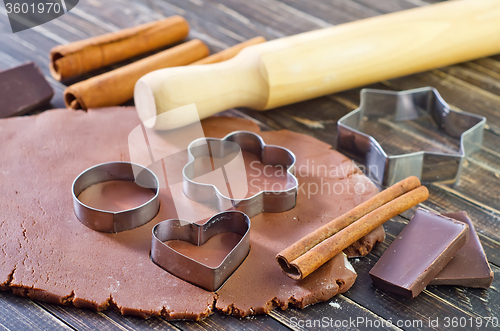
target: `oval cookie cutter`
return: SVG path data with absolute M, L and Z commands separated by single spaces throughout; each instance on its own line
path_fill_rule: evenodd
M 250 250 L 250 218 L 240 211 L 226 211 L 215 215 L 202 225 L 178 219 L 172 219 L 160 222 L 152 229 L 152 239 L 151 258 L 154 263 L 176 276 L 209 291 L 217 291 L 244 260 Z M 226 232 L 231 232 L 239 234 L 243 237 L 217 267 L 211 267 L 180 253 L 164 243 L 170 240 L 182 240 L 197 246 L 201 246 L 214 236 Z
M 102 232 L 114 233 L 132 229 L 145 224 L 152 220 L 159 211 L 159 182 L 157 176 L 150 170 L 138 164 L 127 162 L 109 162 L 90 167 L 77 176 L 73 183 L 72 188 L 73 204 L 75 213 L 80 222 L 91 229 Z M 79 200 L 78 197 L 84 190 L 95 184 L 112 180 L 121 180 L 135 182 L 140 186 L 150 188 L 155 194 L 149 201 L 137 207 L 116 212 L 99 209 L 88 206 Z
M 371 89 L 362 89 L 360 106 L 343 117 L 338 122 L 338 137 L 337 150 L 365 166 L 369 177 L 383 186 L 389 186 L 411 175 L 417 176 L 422 182 L 434 182 L 438 181 L 454 183 L 458 180 L 463 158 L 481 148 L 486 118 L 474 114 L 453 110 L 443 99 L 435 88 L 425 87 L 400 92 Z M 379 118 L 389 115 L 393 117 L 392 121 L 396 123 L 400 121 L 413 120 L 421 116 L 430 116 L 442 133 L 454 138 L 460 138 L 460 148 L 459 152 L 445 153 L 423 151 L 389 156 L 376 139 L 362 131 L 362 122 L 367 121 L 375 121 Z
M 239 210 L 252 217 L 264 212 L 282 212 L 295 208 L 298 186 L 298 181 L 294 174 L 296 158 L 294 154 L 286 148 L 279 146 L 265 144 L 262 138 L 253 132 L 243 131 L 235 131 L 221 139 L 213 138 L 204 138 L 196 139 L 188 145 L 188 162 L 183 169 L 183 190 L 185 195 L 192 200 L 205 203 L 210 203 L 220 211 L 229 210 Z M 205 157 L 224 159 L 232 154 L 236 154 L 240 150 L 255 154 L 262 164 L 286 167 L 287 183 L 281 190 L 263 190 L 250 197 L 239 199 L 234 199 L 223 194 L 215 185 L 195 182 L 195 167 L 194 162 L 196 158 Z

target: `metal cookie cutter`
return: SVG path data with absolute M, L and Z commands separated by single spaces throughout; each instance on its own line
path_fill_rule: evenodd
M 459 179 L 462 161 L 464 157 L 481 148 L 485 122 L 485 118 L 474 114 L 452 110 L 442 98 L 436 89 L 429 87 L 415 89 L 399 92 L 369 89 L 362 89 L 360 107 L 341 118 L 338 122 L 338 150 L 367 167 L 369 177 L 384 186 L 389 186 L 411 175 L 417 176 L 424 182 L 444 181 L 454 183 Z M 412 120 L 422 116 L 428 116 L 436 123 L 439 130 L 451 137 L 460 139 L 460 151 L 452 153 L 441 153 L 421 151 L 398 155 L 388 155 L 380 144 L 371 136 L 362 132 L 363 122 L 374 121 L 390 115 L 391 121 L 398 122 Z
M 188 153 L 189 161 L 183 169 L 183 191 L 187 197 L 195 201 L 209 203 L 213 205 L 220 211 L 231 209 L 239 210 L 252 217 L 263 212 L 283 212 L 295 207 L 298 187 L 298 181 L 294 174 L 296 158 L 291 151 L 283 147 L 272 145 L 266 145 L 261 137 L 253 132 L 241 131 L 235 131 L 221 139 L 211 138 L 202 138 L 194 140 L 188 147 Z M 281 190 L 261 191 L 248 198 L 236 199 L 226 196 L 214 185 L 195 182 L 195 167 L 194 162 L 196 158 L 205 157 L 219 158 L 223 159 L 229 155 L 237 153 L 237 149 L 255 154 L 263 164 L 275 166 L 284 166 L 287 170 L 287 183 Z
M 243 261 L 249 252 L 250 246 L 249 242 L 250 220 L 248 216 L 238 211 L 226 211 L 215 215 L 202 225 L 176 219 L 167 220 L 159 223 L 153 228 L 151 258 L 155 264 L 180 278 L 210 291 L 214 291 L 221 287 L 229 277 Z M 163 242 L 171 240 L 182 240 L 198 246 L 202 245 L 215 235 L 227 232 L 233 232 L 243 236 L 238 243 L 217 267 L 212 267 L 184 255 L 173 249 Z
M 152 220 L 158 212 L 159 208 L 159 182 L 157 176 L 150 170 L 138 164 L 127 162 L 108 162 L 91 167 L 81 173 L 74 181 L 72 187 L 73 204 L 75 213 L 80 222 L 88 227 L 97 231 L 113 233 L 128 230 L 145 224 Z M 116 212 L 109 211 L 93 208 L 81 202 L 77 197 L 87 188 L 95 184 L 113 180 L 122 180 L 135 182 L 140 186 L 149 188 L 155 193 L 154 197 L 145 203 L 139 206 L 134 208 Z

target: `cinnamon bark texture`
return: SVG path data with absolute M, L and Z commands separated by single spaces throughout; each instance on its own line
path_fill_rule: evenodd
M 50 54 L 50 70 L 53 77 L 59 81 L 85 73 L 153 50 L 162 47 L 169 45 L 182 40 L 188 35 L 189 30 L 189 26 L 186 20 L 179 16 L 173 16 L 168 18 L 115 32 L 75 42 L 65 45 L 60 45 L 53 48 Z
M 133 63 L 77 83 L 70 86 L 64 91 L 64 98 L 66 106 L 73 109 L 84 109 L 110 106 L 123 104 L 133 97 L 134 86 L 138 79 L 147 73 L 159 69 L 169 67 L 186 65 L 200 59 L 205 57 L 209 54 L 209 50 L 205 44 L 199 40 L 192 40 L 185 43 L 145 58 Z
M 227 60 L 237 55 L 240 51 L 246 47 L 256 44 L 262 43 L 266 41 L 265 37 L 259 36 L 246 41 L 226 49 L 222 51 L 197 61 L 190 65 L 195 65 L 208 64 L 220 62 Z
M 420 184 L 418 178 L 412 176 L 396 184 L 362 204 L 310 234 L 278 254 L 276 258 L 284 273 L 292 279 L 300 280 L 309 275 L 330 259 L 391 218 L 414 206 L 428 198 L 428 190 Z

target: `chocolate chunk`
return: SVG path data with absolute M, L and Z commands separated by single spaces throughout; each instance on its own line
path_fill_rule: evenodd
M 409 297 L 416 297 L 444 267 L 463 246 L 467 241 L 469 233 L 467 224 L 453 219 L 431 213 L 419 208 L 409 223 L 387 249 L 386 251 L 371 270 L 370 275 L 373 281 L 379 288 Z
M 169 240 L 164 243 L 181 254 L 212 268 L 217 268 L 223 261 L 226 257 L 239 242 L 241 240 L 242 236 L 236 233 L 228 232 L 218 234 L 210 238 L 206 243 L 201 246 L 197 246 L 182 240 Z
M 443 214 L 444 216 L 458 220 L 469 225 L 469 240 L 458 252 L 448 264 L 443 269 L 430 283 L 430 285 L 453 285 L 480 288 L 488 288 L 491 284 L 493 280 L 493 273 L 489 265 L 484 251 L 472 222 L 467 213 L 462 211 L 462 212 Z
M 0 99 L 2 102 L 0 109 L 0 118 L 15 116 L 24 114 L 41 106 L 49 102 L 53 95 L 54 91 L 34 62 L 30 62 L 16 67 L 0 72 Z

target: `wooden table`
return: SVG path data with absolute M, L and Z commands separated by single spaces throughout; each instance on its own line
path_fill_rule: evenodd
M 37 302 L 15 296 L 8 292 L 0 292 L 0 329 L 40 329 L 44 330 L 91 329 L 109 330 L 152 329 L 177 330 L 246 329 L 250 330 L 321 329 L 321 324 L 309 328 L 307 323 L 332 319 L 343 323 L 352 329 L 374 329 L 378 325 L 380 329 L 461 329 L 454 324 L 468 325 L 462 329 L 473 329 L 481 323 L 481 328 L 497 329 L 500 316 L 500 55 L 375 84 L 369 87 L 393 90 L 401 90 L 425 86 L 434 86 L 453 107 L 488 117 L 483 147 L 465 160 L 460 180 L 456 185 L 437 183 L 429 185 L 430 197 L 422 207 L 438 212 L 466 210 L 473 220 L 495 274 L 493 285 L 487 290 L 448 286 L 430 286 L 414 299 L 406 299 L 375 289 L 367 273 L 390 243 L 407 223 L 414 210 L 395 218 L 386 224 L 387 238 L 383 244 L 378 244 L 367 257 L 352 261 L 358 275 L 356 282 L 348 292 L 304 309 L 275 310 L 268 315 L 241 319 L 216 314 L 200 322 L 167 321 L 160 318 L 145 320 L 123 316 L 113 311 L 98 312 Z M 177 14 L 184 16 L 191 25 L 190 38 L 198 38 L 207 43 L 214 52 L 259 35 L 271 39 L 431 3 L 437 0 L 333 0 L 313 1 L 291 0 L 167 0 L 82 0 L 71 12 L 56 20 L 30 30 L 11 34 L 4 7 L 0 5 L 0 68 L 4 69 L 28 61 L 36 61 L 56 91 L 51 108 L 63 107 L 62 94 L 65 86 L 50 77 L 48 66 L 48 52 L 54 46 Z M 265 129 L 288 129 L 310 135 L 336 146 L 336 121 L 359 105 L 359 88 L 264 112 L 259 112 L 243 109 L 229 111 L 229 115 L 236 115 L 254 119 Z M 427 144 L 432 137 L 420 131 L 415 136 L 415 144 Z M 439 320 L 439 327 L 429 327 L 429 320 Z M 386 327 L 390 320 L 392 326 Z

